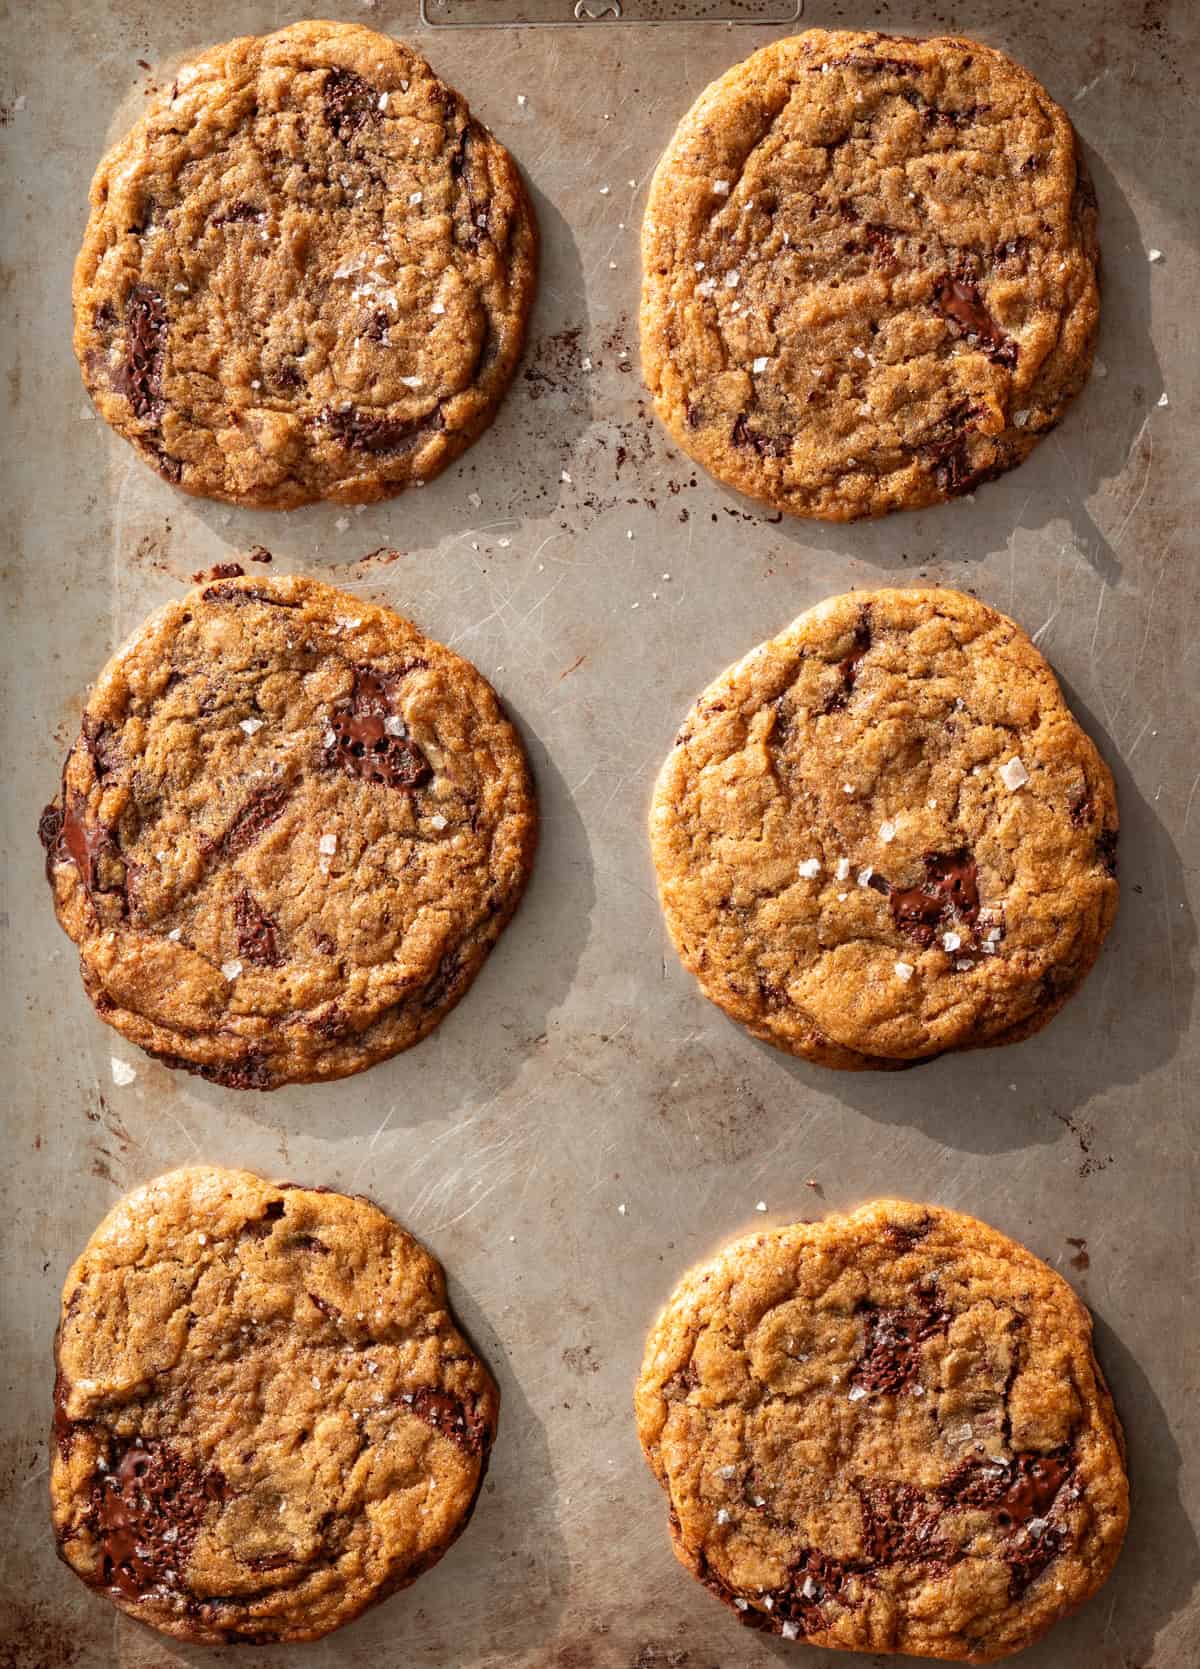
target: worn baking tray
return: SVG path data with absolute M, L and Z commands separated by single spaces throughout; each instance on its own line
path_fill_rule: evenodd
M 0 1665 L 160 1669 L 236 1658 L 176 1647 L 118 1616 L 56 1564 L 45 1510 L 51 1335 L 65 1268 L 118 1191 L 196 1157 L 368 1193 L 425 1239 L 447 1264 L 456 1308 L 498 1374 L 505 1400 L 493 1468 L 467 1535 L 421 1583 L 317 1647 L 257 1651 L 256 1665 L 632 1669 L 868 1663 L 748 1634 L 673 1563 L 662 1497 L 638 1454 L 629 1400 L 646 1326 L 682 1268 L 738 1232 L 891 1191 L 981 1214 L 1064 1270 L 1094 1309 L 1100 1352 L 1128 1431 L 1135 1506 L 1126 1552 L 1104 1594 L 1022 1658 L 1028 1669 L 1191 1669 L 1200 1659 L 1197 1364 L 1195 924 L 1197 839 L 1197 289 L 1195 102 L 1184 66 L 1200 61 L 1200 10 L 1184 0 L 1000 0 L 953 6 L 808 4 L 805 22 L 966 31 L 1014 52 L 1065 102 L 1087 144 L 1102 211 L 1105 295 L 1100 374 L 1029 462 L 967 503 L 851 528 L 774 522 L 692 470 L 648 418 L 636 366 L 637 228 L 648 176 L 677 118 L 707 81 L 775 29 L 667 22 L 572 21 L 572 0 L 542 6 L 568 26 L 480 30 L 422 25 L 416 0 L 341 5 L 341 14 L 414 38 L 520 159 L 536 197 L 546 252 L 529 353 L 493 431 L 427 490 L 354 514 L 326 506 L 277 516 L 179 497 L 90 415 L 70 350 L 69 282 L 93 164 L 183 52 L 307 15 L 307 5 L 204 0 L 9 0 L 3 65 L 7 402 L 2 508 L 10 633 L 4 998 L 9 1018 L 3 1473 L 8 1525 L 0 1554 Z M 86 682 L 124 633 L 201 569 L 262 542 L 277 560 L 392 604 L 479 663 L 522 726 L 536 769 L 545 831 L 528 899 L 465 1001 L 422 1046 L 353 1080 L 263 1095 L 229 1092 L 155 1066 L 94 1019 L 46 897 L 33 827 L 74 729 Z M 670 950 L 659 918 L 643 825 L 652 777 L 692 696 L 722 667 L 826 593 L 921 579 L 975 589 L 1033 630 L 1117 776 L 1121 798 L 1123 899 L 1118 925 L 1089 983 L 1048 1031 L 1019 1047 L 950 1058 L 901 1076 L 823 1073 L 756 1043 L 702 1000 Z M 113 1085 L 112 1055 L 137 1067 L 132 1085 Z

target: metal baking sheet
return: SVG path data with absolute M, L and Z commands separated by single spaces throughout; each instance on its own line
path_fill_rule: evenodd
M 629 1402 L 646 1326 L 682 1269 L 736 1233 L 893 1192 L 977 1212 L 1060 1267 L 1093 1306 L 1100 1353 L 1128 1431 L 1135 1507 L 1126 1553 L 1104 1593 L 1020 1660 L 1031 1669 L 1191 1669 L 1200 1659 L 1197 1370 L 1195 917 L 1198 844 L 1196 100 L 1186 67 L 1200 61 L 1200 9 L 1183 0 L 992 0 L 979 4 L 806 5 L 805 22 L 966 31 L 1014 52 L 1065 103 L 1086 142 L 1102 208 L 1105 296 L 1100 368 L 1069 417 L 1022 468 L 965 503 L 848 528 L 773 522 L 692 470 L 648 417 L 636 368 L 637 232 L 648 176 L 677 118 L 711 77 L 780 30 L 690 24 L 478 31 L 422 28 L 416 0 L 342 4 L 340 14 L 414 38 L 517 155 L 535 192 L 546 252 L 529 356 L 493 431 L 428 489 L 355 514 L 324 506 L 285 515 L 243 512 L 178 496 L 91 416 L 70 350 L 69 282 L 94 162 L 185 52 L 305 16 L 306 5 L 225 0 L 8 0 L 2 65 L 6 384 L 2 509 L 8 626 L 5 990 L 8 1023 L 2 1475 L 8 1526 L 0 1553 L 0 1663 L 7 1669 L 163 1669 L 243 1659 L 176 1647 L 117 1615 L 55 1561 L 45 1508 L 52 1330 L 67 1265 L 117 1194 L 163 1169 L 200 1158 L 368 1193 L 428 1242 L 448 1267 L 455 1306 L 503 1385 L 502 1425 L 490 1477 L 467 1535 L 421 1583 L 317 1647 L 257 1651 L 254 1664 L 423 1669 L 750 1669 L 879 1664 L 750 1635 L 674 1564 L 664 1500 L 639 1457 Z M 33 827 L 75 728 L 86 683 L 127 630 L 202 569 L 261 542 L 282 570 L 306 570 L 394 606 L 477 661 L 521 724 L 537 772 L 545 832 L 528 898 L 467 998 L 427 1043 L 351 1081 L 266 1095 L 226 1092 L 153 1065 L 94 1018 L 48 904 Z M 943 1060 L 900 1077 L 822 1073 L 752 1041 L 697 995 L 661 929 L 643 824 L 653 775 L 691 698 L 722 667 L 821 597 L 856 586 L 929 580 L 974 589 L 1032 630 L 1119 779 L 1124 893 L 1117 927 L 1086 988 L 1046 1032 L 1022 1046 Z M 113 1084 L 112 1057 L 137 1068 L 132 1085 Z

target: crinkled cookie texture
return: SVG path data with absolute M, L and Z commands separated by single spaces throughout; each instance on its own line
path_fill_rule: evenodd
M 268 35 L 225 42 L 186 66 L 100 165 L 91 188 L 91 215 L 74 275 L 75 347 L 86 385 L 100 413 L 160 475 L 191 493 L 257 507 L 285 508 L 319 499 L 369 503 L 429 480 L 463 452 L 488 425 L 516 369 L 535 286 L 537 237 L 533 212 L 512 158 L 418 54 L 398 41 L 351 23 L 301 22 Z
M 537 837 L 533 788 L 520 740 L 485 679 L 466 661 L 387 609 L 305 578 L 253 578 L 209 583 L 156 613 L 120 649 L 92 689 L 56 802 L 45 809 L 40 827 L 58 920 L 79 948 L 84 984 L 100 1016 L 148 1053 L 230 1087 L 262 1089 L 352 1074 L 418 1042 L 462 996 L 520 900 Z
M 670 1502 L 672 1535 L 678 1559 L 749 1626 L 825 1647 L 984 1662 L 1022 1649 L 1100 1588 L 1116 1562 L 1129 1516 L 1122 1431 L 1091 1347 L 1091 1317 L 1066 1282 L 1028 1251 L 980 1222 L 947 1210 L 884 1200 L 819 1223 L 792 1226 L 742 1239 L 684 1277 L 649 1337 L 635 1404 L 642 1447 Z
M 1098 323 L 1096 205 L 1070 122 L 1031 75 L 1001 53 L 970 40 L 814 30 L 767 45 L 708 87 L 685 117 L 654 174 L 643 230 L 642 367 L 660 417 L 682 449 L 725 484 L 795 515 L 841 521 L 930 504 L 962 493 L 1020 463 L 1080 389 L 1090 369 Z
M 342 1625 L 434 1565 L 466 1525 L 483 1477 L 497 1425 L 499 1391 L 449 1313 L 442 1269 L 421 1245 L 367 1200 L 290 1184 L 273 1185 L 247 1172 L 198 1167 L 164 1175 L 121 1201 L 102 1223 L 66 1278 L 59 1331 L 50 1490 L 59 1553 L 82 1579 L 132 1616 L 182 1641 L 206 1643 L 311 1641 Z
M 651 818 L 652 848 L 667 925 L 676 949 L 709 998 L 764 1040 L 823 1065 L 853 1069 L 910 1064 L 952 1049 L 1017 1041 L 1044 1026 L 1090 970 L 1116 913 L 1118 816 L 1111 774 L 1067 708 L 1051 670 L 1019 626 L 975 599 L 951 590 L 857 592 L 823 602 L 725 672 L 694 705 L 658 778 Z

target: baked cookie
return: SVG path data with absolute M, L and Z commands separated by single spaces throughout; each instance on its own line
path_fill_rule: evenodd
M 980 1222 L 947 1210 L 884 1199 L 852 1213 L 742 1238 L 683 1279 L 651 1333 L 636 1394 L 637 1427 L 648 1462 L 669 1497 L 674 1548 L 680 1561 L 749 1626 L 830 1648 L 984 1662 L 1022 1649 L 1102 1586 L 1116 1561 L 1129 1515 L 1122 1432 L 1091 1346 L 1091 1317 L 1065 1281 L 1025 1249 Z
M 476 668 L 387 609 L 305 578 L 253 578 L 207 584 L 149 617 L 105 668 L 90 695 L 57 801 L 44 811 L 40 827 L 58 920 L 79 948 L 85 988 L 102 1018 L 155 1057 L 231 1087 L 263 1089 L 355 1073 L 418 1042 L 461 997 L 519 902 L 537 839 L 533 790 L 520 740 Z
M 353 24 L 302 21 L 265 37 L 244 37 L 213 48 L 185 68 L 100 164 L 91 187 L 91 214 L 74 277 L 75 347 L 86 385 L 100 413 L 163 477 L 193 494 L 264 508 L 286 508 L 319 499 L 372 502 L 433 478 L 488 426 L 515 370 L 534 293 L 537 237 L 532 209 L 512 158 L 415 51 L 386 36 Z
M 291 1184 L 272 1185 L 247 1172 L 201 1167 L 171 1172 L 129 1195 L 102 1222 L 66 1279 L 59 1330 L 50 1485 L 53 1521 L 61 1555 L 79 1576 L 125 1612 L 181 1641 L 206 1643 L 311 1641 L 342 1625 L 434 1565 L 466 1525 L 482 1481 L 498 1421 L 498 1389 L 448 1312 L 442 1268 L 419 1243 L 365 1199 Z
M 722 482 L 790 514 L 841 521 L 930 504 L 965 492 L 1019 463 L 1061 416 L 1090 370 L 1098 324 L 1096 204 L 1069 120 L 1032 76 L 1001 53 L 971 40 L 815 30 L 767 45 L 708 87 L 682 121 L 653 178 L 643 232 L 642 365 L 658 414 L 681 447 Z
M 658 778 L 651 819 L 652 848 L 667 925 L 676 949 L 708 997 L 764 1040 L 826 1066 L 856 1068 L 915 1062 L 951 1049 L 1015 1041 L 1042 1027 L 1074 991 L 1094 961 L 1116 912 L 1117 807 L 1111 774 L 1068 710 L 1049 666 L 1017 625 L 975 599 L 949 590 L 856 592 L 821 603 L 725 672 L 694 705 Z

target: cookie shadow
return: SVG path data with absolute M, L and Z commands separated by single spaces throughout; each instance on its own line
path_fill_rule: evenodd
M 1134 213 L 1108 167 L 1088 145 L 1082 144 L 1100 204 L 1101 274 L 1101 320 L 1096 363 L 1090 378 L 1061 421 L 1020 466 L 964 498 L 921 510 L 841 526 L 784 517 L 769 530 L 802 555 L 816 549 L 843 562 L 847 556 L 900 577 L 938 577 L 947 561 L 978 562 L 1009 546 L 1016 562 L 1035 552 L 1035 535 L 1054 526 L 1057 549 L 1064 517 L 1069 524 L 1071 541 L 1099 578 L 1113 585 L 1121 578 L 1120 541 L 1148 476 L 1151 451 L 1146 425 L 1164 384 L 1151 336 L 1151 269 Z M 1125 471 L 1135 451 L 1140 462 L 1125 494 L 1111 505 L 1112 526 L 1102 526 L 1092 514 L 1092 501 Z M 752 501 L 718 487 L 717 492 L 750 520 L 766 523 L 776 520 Z
M 1114 1162 L 1103 1125 L 1104 1096 L 1118 1086 L 1135 1086 L 1173 1058 L 1188 1034 L 1195 995 L 1197 928 L 1188 900 L 1182 858 L 1151 802 L 1146 799 L 1113 741 L 1074 690 L 1064 683 L 1064 695 L 1076 718 L 1097 743 L 1115 778 L 1121 821 L 1120 868 L 1122 895 L 1116 921 L 1085 983 L 1043 1031 L 1019 1044 L 951 1053 L 900 1072 L 834 1073 L 783 1056 L 788 1071 L 808 1085 L 830 1090 L 837 1099 L 876 1122 L 909 1124 L 947 1145 L 972 1153 L 995 1153 L 1071 1139 L 1076 1143 L 1081 1177 L 1105 1169 Z
M 334 584 L 370 578 L 399 559 L 416 556 L 441 565 L 484 558 L 507 564 L 524 555 L 530 525 L 556 515 L 566 502 L 562 474 L 592 417 L 592 390 L 584 365 L 589 318 L 583 263 L 574 235 L 551 201 L 527 182 L 541 230 L 541 271 L 524 354 L 492 424 L 462 457 L 426 485 L 368 507 L 320 503 L 285 512 L 249 509 L 182 495 L 141 464 L 121 481 L 121 550 L 135 564 L 187 583 L 214 565 L 237 559 L 252 573 L 247 553 L 266 550 L 271 558 L 270 572 L 307 572 Z M 130 451 L 114 437 L 111 444 L 119 449 L 118 478 Z M 435 594 L 446 578 L 430 575 L 425 582 Z
M 529 726 L 505 703 L 529 755 L 539 805 L 539 842 L 525 896 L 460 1002 L 421 1043 L 354 1076 L 328 1084 L 291 1085 L 271 1092 L 231 1091 L 142 1059 L 138 1065 L 152 1095 L 204 1108 L 204 1127 L 228 1152 L 204 1150 L 205 1162 L 256 1165 L 270 1173 L 285 1174 L 290 1134 L 307 1143 L 332 1140 L 327 1170 L 294 1179 L 371 1194 L 375 1179 L 391 1177 L 412 1129 L 435 1121 L 453 1127 L 470 1121 L 477 1137 L 515 1122 L 514 1095 L 531 1140 L 536 1120 L 521 1097 L 519 1081 L 528 1062 L 537 1057 L 555 1012 L 566 1000 L 588 932 L 596 895 L 593 864 L 585 828 L 561 773 Z M 278 1135 L 279 1153 L 259 1158 L 246 1124 L 259 1126 L 259 1143 Z M 455 1172 L 460 1187 L 486 1186 L 487 1145 L 475 1156 L 482 1170 L 466 1179 Z M 431 1155 L 423 1149 L 399 1160 L 414 1175 Z M 433 1157 L 444 1172 L 458 1156 L 443 1151 Z M 188 1161 L 184 1149 L 174 1162 Z

